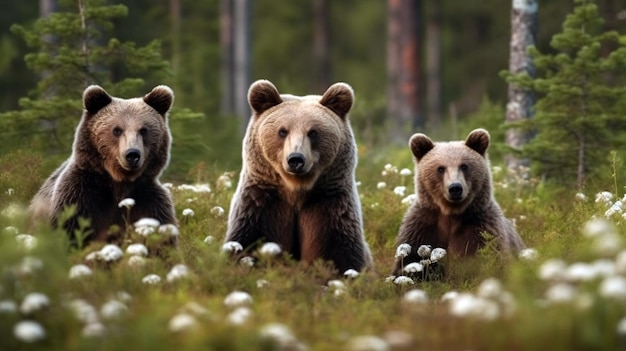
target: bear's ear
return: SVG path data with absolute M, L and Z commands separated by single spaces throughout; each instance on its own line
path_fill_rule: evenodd
M 327 89 L 319 102 L 322 105 L 328 108 L 338 115 L 341 118 L 345 120 L 348 113 L 353 106 L 354 98 L 354 92 L 350 85 L 343 83 L 335 83 Z
M 479 153 L 481 156 L 485 156 L 488 147 L 490 142 L 490 136 L 487 130 L 483 129 L 476 129 L 469 133 L 464 144 Z
M 165 116 L 171 107 L 173 103 L 174 99 L 174 94 L 172 89 L 165 85 L 159 85 L 152 89 L 152 91 L 147 94 L 143 97 L 144 102 L 156 110 L 160 115 Z
M 94 114 L 107 105 L 112 102 L 112 97 L 101 87 L 97 85 L 89 85 L 85 90 L 83 94 L 83 103 L 84 107 L 90 114 Z
M 416 133 L 411 137 L 409 142 L 409 146 L 413 154 L 417 161 L 420 161 L 428 152 L 434 148 L 434 143 L 429 137 L 424 134 L 420 133 Z
M 277 105 L 283 102 L 277 89 L 269 80 L 258 80 L 250 86 L 248 93 L 248 101 L 251 108 L 256 114 L 260 114 L 272 107 Z

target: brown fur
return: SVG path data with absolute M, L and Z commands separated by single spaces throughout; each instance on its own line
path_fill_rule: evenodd
M 356 146 L 348 118 L 348 113 L 352 106 L 354 97 L 351 87 L 343 83 L 335 83 L 321 96 L 307 96 L 301 97 L 279 93 L 270 81 L 260 80 L 251 85 L 248 95 L 249 102 L 253 112 L 243 143 L 243 165 L 237 190 L 232 199 L 226 241 L 237 241 L 248 251 L 253 250 L 260 241 L 276 242 L 295 259 L 311 262 L 319 258 L 332 261 L 341 274 L 348 269 L 361 270 L 372 265 L 371 254 L 363 236 L 360 201 L 357 192 L 354 173 L 356 165 Z M 289 161 L 295 155 L 303 157 L 295 168 Z
M 502 211 L 493 196 L 492 181 L 487 153 L 490 137 L 485 129 L 476 129 L 469 134 L 465 141 L 442 142 L 434 143 L 424 134 L 413 134 L 409 143 L 415 162 L 415 183 L 417 199 L 408 210 L 400 227 L 396 244 L 409 243 L 413 249 L 410 255 L 401 260 L 397 260 L 393 271 L 393 275 L 402 275 L 402 265 L 421 260 L 415 251 L 421 245 L 429 245 L 446 249 L 449 254 L 460 256 L 474 255 L 485 244 L 482 232 L 494 236 L 501 251 L 507 254 L 519 251 L 524 245 L 512 222 L 505 218 Z
M 87 240 L 111 241 L 119 232 L 109 234 L 109 229 L 113 224 L 124 230 L 126 222 L 123 218 L 127 210 L 118 208 L 118 202 L 125 198 L 133 198 L 136 203 L 130 212 L 129 224 L 143 217 L 152 217 L 164 224 L 177 224 L 175 213 L 169 192 L 159 184 L 158 178 L 169 162 L 171 138 L 167 121 L 167 114 L 175 97 L 169 87 L 159 85 L 142 98 L 122 99 L 110 96 L 100 86 L 90 86 L 83 93 L 84 112 L 75 134 L 72 155 L 46 181 L 32 200 L 30 210 L 35 218 L 46 219 L 54 226 L 58 225 L 59 216 L 68 205 L 76 205 L 76 213 L 62 225 L 73 240 L 79 217 L 90 219 L 92 233 Z

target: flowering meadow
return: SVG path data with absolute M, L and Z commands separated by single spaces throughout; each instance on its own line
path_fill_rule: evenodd
M 365 272 L 334 272 L 324 261 L 308 266 L 291 260 L 274 242 L 261 245 L 254 256 L 235 261 L 228 254 L 242 249 L 238 242 L 224 242 L 229 206 L 238 177 L 237 172 L 206 171 L 195 174 L 196 183 L 166 183 L 175 200 L 179 226 L 164 225 L 148 218 L 133 224 L 121 245 L 99 243 L 71 250 L 64 234 L 28 220 L 24 211 L 30 197 L 44 178 L 35 179 L 33 170 L 14 170 L 9 174 L 0 162 L 0 350 L 9 350 L 321 350 L 626 350 L 626 197 L 623 189 L 615 186 L 585 194 L 569 189 L 556 189 L 532 178 L 517 177 L 493 166 L 495 194 L 506 215 L 513 220 L 528 247 L 512 262 L 499 257 L 491 241 L 475 258 L 461 259 L 448 256 L 441 247 L 394 245 L 397 231 L 407 206 L 415 200 L 411 159 L 404 159 L 398 164 L 361 161 L 357 173 L 366 237 L 374 255 L 375 269 Z M 395 258 L 405 256 L 415 249 L 423 260 L 404 266 L 405 276 L 389 276 Z M 161 243 L 172 236 L 178 237 L 178 247 L 170 250 Z M 124 199 L 118 206 L 132 210 L 133 199 Z

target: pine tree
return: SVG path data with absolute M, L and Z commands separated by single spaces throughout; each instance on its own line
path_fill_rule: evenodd
M 603 21 L 594 0 L 575 0 L 575 8 L 565 19 L 561 32 L 553 36 L 550 44 L 555 53 L 542 53 L 532 46 L 529 50 L 537 69 L 537 78 L 532 78 L 526 73 L 518 74 L 504 73 L 508 81 L 537 93 L 538 98 L 535 108 L 535 118 L 521 124 L 536 132 L 535 137 L 523 148 L 522 153 L 532 161 L 532 167 L 541 174 L 566 184 L 574 182 L 579 189 L 583 187 L 586 178 L 606 164 L 609 152 L 619 146 L 623 147 L 625 138 L 624 131 L 625 115 L 620 109 L 626 94 L 624 74 L 626 67 L 626 46 L 619 42 L 619 34 L 614 31 L 602 32 Z
M 68 150 L 73 136 L 73 131 L 82 112 L 82 92 L 90 84 L 102 85 L 110 94 L 120 96 L 138 96 L 148 91 L 152 87 L 144 87 L 144 78 L 158 75 L 162 77 L 168 74 L 168 62 L 161 57 L 160 41 L 155 40 L 142 47 L 138 47 L 132 42 L 122 42 L 107 35 L 114 26 L 114 21 L 127 15 L 127 8 L 122 4 L 110 5 L 104 0 L 61 0 L 59 11 L 46 18 L 38 18 L 30 29 L 20 25 L 11 26 L 12 31 L 23 38 L 32 51 L 25 56 L 26 65 L 41 78 L 28 97 L 21 98 L 19 102 L 21 109 L 0 114 L 0 127 L 3 140 L 9 141 L 13 149 L 15 145 L 51 151 Z

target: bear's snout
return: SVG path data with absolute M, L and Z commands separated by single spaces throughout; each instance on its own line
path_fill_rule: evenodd
M 306 160 L 306 158 L 304 154 L 296 152 L 292 153 L 290 153 L 287 158 L 288 170 L 292 173 L 303 173 L 304 171 L 304 167 Z
M 135 148 L 129 148 L 125 153 L 125 158 L 129 167 L 134 168 L 136 168 L 140 166 L 141 156 L 141 152 L 139 149 Z
M 463 185 L 460 183 L 457 182 L 450 184 L 448 188 L 449 198 L 450 200 L 455 201 L 462 200 L 463 198 Z

